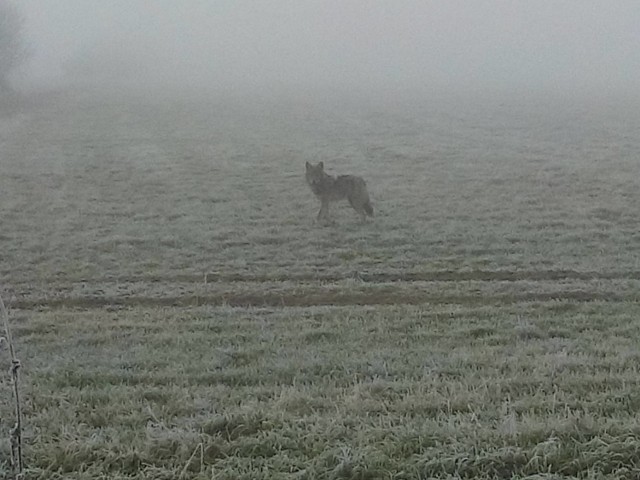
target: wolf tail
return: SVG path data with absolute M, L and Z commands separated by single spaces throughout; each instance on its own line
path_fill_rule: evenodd
M 373 209 L 373 208 L 369 200 L 367 200 L 367 201 L 363 206 L 365 213 L 371 217 L 373 217 L 374 212 Z

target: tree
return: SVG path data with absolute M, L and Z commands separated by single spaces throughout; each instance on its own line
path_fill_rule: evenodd
M 24 18 L 14 2 L 7 0 L 0 0 L 0 92 L 10 90 L 9 79 L 9 75 L 26 60 L 27 54 L 27 50 L 23 40 L 24 22 Z

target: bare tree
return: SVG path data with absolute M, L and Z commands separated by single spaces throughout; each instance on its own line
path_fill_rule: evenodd
M 24 18 L 15 3 L 9 0 L 0 0 L 0 94 L 4 91 L 10 90 L 9 75 L 27 59 L 27 50 L 23 38 Z

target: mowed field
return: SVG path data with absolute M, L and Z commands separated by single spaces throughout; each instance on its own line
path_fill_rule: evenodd
M 370 100 L 326 97 L 204 99 L 64 92 L 31 98 L 0 113 L 0 293 L 7 304 L 22 375 L 25 457 L 31 479 L 424 479 L 640 478 L 640 174 L 640 110 L 637 102 L 587 99 L 450 96 Z M 315 224 L 319 204 L 304 182 L 304 162 L 323 162 L 330 173 L 363 175 L 367 182 L 376 216 L 364 225 L 346 203 L 332 205 L 333 224 Z M 10 381 L 5 373 L 0 380 L 0 476 L 9 473 L 9 430 L 14 421 Z M 7 350 L 0 357 L 3 373 L 10 365 Z

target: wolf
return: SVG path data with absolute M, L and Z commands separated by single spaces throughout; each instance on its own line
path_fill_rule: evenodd
M 362 177 L 351 175 L 331 176 L 324 171 L 324 163 L 320 162 L 315 166 L 306 161 L 306 180 L 312 191 L 321 200 L 321 207 L 317 216 L 318 221 L 319 220 L 328 218 L 329 204 L 332 201 L 338 201 L 346 198 L 350 204 L 360 216 L 364 222 L 367 216 L 373 217 L 373 208 L 370 201 L 367 189 L 366 184 Z

